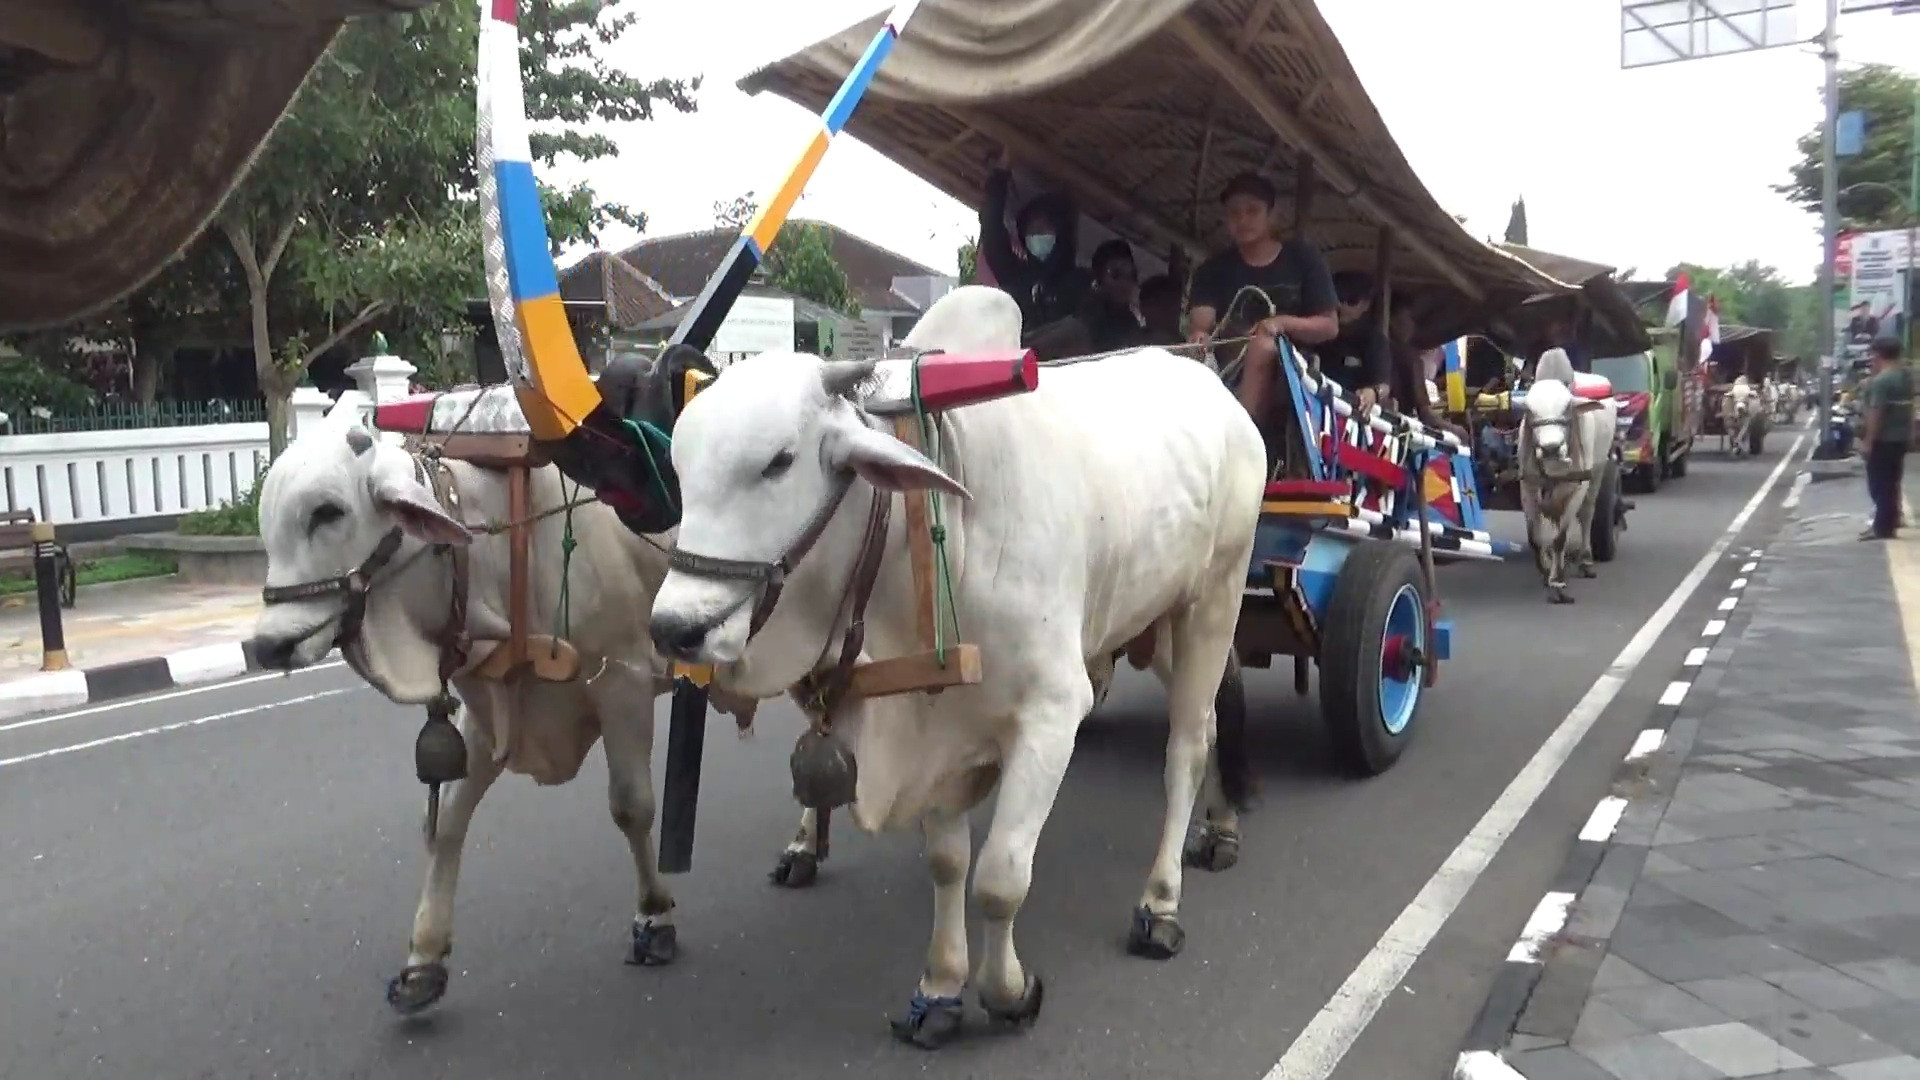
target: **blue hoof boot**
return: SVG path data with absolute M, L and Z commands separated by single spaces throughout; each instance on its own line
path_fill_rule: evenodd
M 944 1046 L 961 1032 L 963 1020 L 963 1000 L 958 997 L 926 997 L 918 991 L 911 997 L 906 1015 L 890 1019 L 890 1025 L 894 1036 L 901 1041 L 925 1050 L 936 1050 Z
M 1185 935 L 1175 915 L 1156 915 L 1143 906 L 1136 910 L 1128 941 L 1128 952 L 1133 955 L 1158 960 L 1167 960 L 1178 954 L 1183 946 Z
M 637 966 L 665 966 L 673 963 L 677 956 L 677 930 L 674 924 L 658 924 L 636 919 L 632 925 L 632 939 L 626 963 Z

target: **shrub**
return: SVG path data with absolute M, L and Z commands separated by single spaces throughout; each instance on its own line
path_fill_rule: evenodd
M 222 503 L 219 507 L 189 513 L 181 517 L 176 530 L 183 535 L 222 536 L 259 536 L 258 504 L 261 484 L 265 475 L 263 470 L 250 491 L 242 497 Z

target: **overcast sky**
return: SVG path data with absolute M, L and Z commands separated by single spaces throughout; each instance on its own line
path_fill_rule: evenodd
M 1513 198 L 1525 196 L 1534 245 L 1652 275 L 1681 260 L 1720 266 L 1753 258 L 1777 266 L 1793 281 L 1811 280 L 1820 257 L 1817 219 L 1772 192 L 1796 157 L 1793 140 L 1820 120 L 1821 63 L 1810 45 L 1633 70 L 1619 68 L 1619 0 L 1320 0 L 1320 5 L 1404 153 L 1438 201 L 1482 237 L 1502 232 Z M 698 3 L 627 0 L 642 15 L 615 59 L 636 75 L 704 75 L 698 111 L 620 127 L 621 158 L 563 172 L 649 214 L 651 235 L 712 226 L 712 202 L 751 190 L 766 193 L 777 184 L 817 124 L 809 113 L 779 98 L 745 96 L 732 85 L 743 73 L 879 11 L 885 0 L 702 0 Z M 842 135 L 815 176 L 797 214 L 825 219 L 947 272 L 953 270 L 955 248 L 976 231 L 972 213 L 866 147 Z M 1842 63 L 1878 61 L 1920 68 L 1920 17 L 1879 12 L 1842 17 Z M 1799 0 L 1798 31 L 1802 39 L 1820 29 L 1823 0 Z M 608 247 L 621 247 L 635 236 L 625 229 L 604 238 Z

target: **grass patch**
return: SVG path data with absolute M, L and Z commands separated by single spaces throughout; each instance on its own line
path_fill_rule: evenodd
M 264 470 L 256 480 L 254 487 L 245 495 L 214 508 L 192 512 L 182 516 L 175 528 L 182 535 L 238 537 L 259 535 L 258 506 L 261 485 L 266 475 Z
M 78 561 L 75 578 L 80 586 L 126 581 L 170 575 L 177 571 L 176 560 L 170 556 L 154 553 L 112 555 Z M 0 596 L 31 594 L 36 586 L 31 568 L 0 573 Z

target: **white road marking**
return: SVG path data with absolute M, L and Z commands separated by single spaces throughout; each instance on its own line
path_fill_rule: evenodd
M 1717 608 L 1718 611 L 1725 612 L 1733 610 L 1737 605 L 1737 597 L 1730 596 L 1721 600 Z
M 1745 563 L 1740 569 L 1740 572 L 1744 574 L 1753 572 L 1757 566 L 1757 561 Z
M 0 767 L 12 766 L 210 723 L 353 692 L 365 687 L 353 686 L 322 691 L 300 696 L 223 712 L 197 718 L 91 740 L 76 744 L 0 760 Z
M 1801 435 L 1751 498 L 1663 604 L 1648 619 L 1427 882 L 1269 1072 L 1264 1080 L 1326 1080 L 1426 949 L 1580 743 L 1770 493 L 1805 438 Z
M 1649 728 L 1642 731 L 1636 738 L 1623 759 L 1627 762 L 1632 762 L 1656 752 L 1663 745 L 1666 734 L 1665 730 Z
M 1506 958 L 1508 962 L 1532 963 L 1540 960 L 1540 952 L 1549 939 L 1565 926 L 1575 894 L 1568 892 L 1550 892 L 1544 896 L 1527 921 L 1518 939 Z
M 1474 1051 L 1461 1055 L 1456 1064 L 1452 1080 L 1526 1080 L 1523 1076 L 1496 1053 L 1488 1051 Z
M 1741 577 L 1733 580 L 1730 584 L 1729 588 L 1733 590 L 1740 590 L 1745 588 L 1749 582 L 1749 578 Z
M 12 731 L 60 721 L 79 718 L 125 708 L 156 703 L 217 690 L 228 689 L 274 679 L 280 679 L 342 667 L 345 663 L 338 660 L 319 664 L 290 673 L 265 673 L 215 684 L 200 685 L 153 695 L 128 698 L 95 706 L 42 716 L 0 725 L 0 734 Z
M 1684 681 L 1674 681 L 1669 683 L 1658 699 L 1657 704 L 1663 706 L 1678 706 L 1683 702 L 1690 688 L 1690 682 Z
M 1616 796 L 1609 796 L 1601 800 L 1578 835 L 1578 840 L 1590 842 L 1604 842 L 1612 836 L 1627 807 L 1627 800 Z
M 1700 646 L 1690 649 L 1683 661 L 1683 667 L 1697 667 L 1702 666 L 1710 652 L 1710 647 Z
M 1796 475 L 1782 504 L 1783 509 L 1791 511 L 1799 505 L 1802 496 L 1811 479 L 1811 473 L 1803 471 Z
M 1704 637 L 1716 637 L 1725 630 L 1727 624 L 1725 620 L 1719 619 L 1711 619 L 1705 625 L 1702 635 Z

